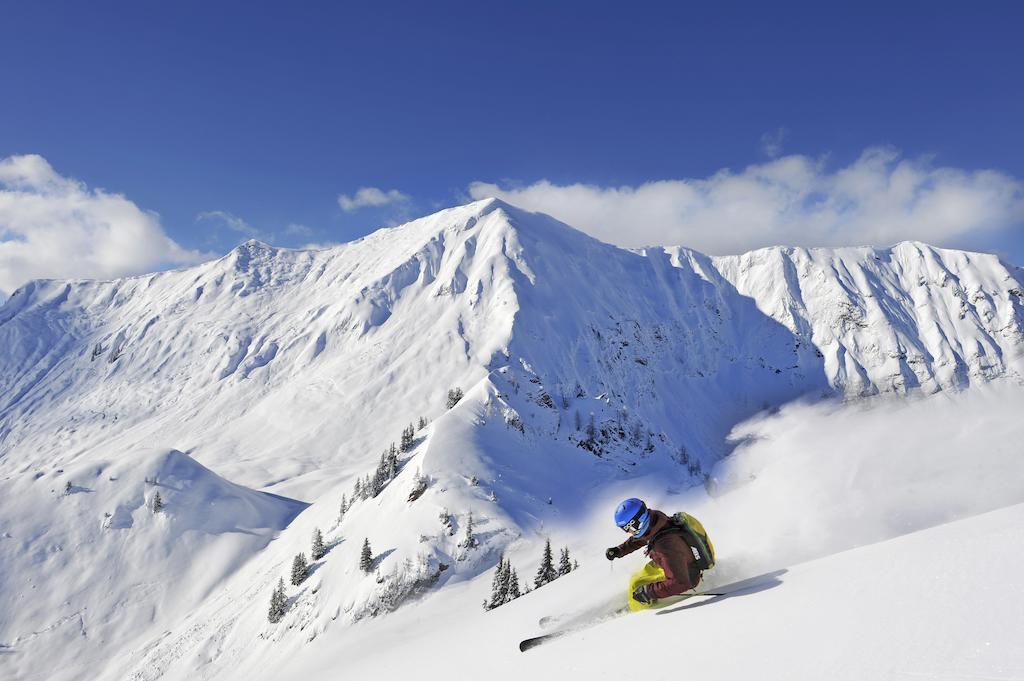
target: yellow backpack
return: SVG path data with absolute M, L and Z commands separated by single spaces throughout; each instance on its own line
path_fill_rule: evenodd
M 694 517 L 686 512 L 680 511 L 670 517 L 672 527 L 682 533 L 686 541 L 697 553 L 695 565 L 699 570 L 707 570 L 715 566 L 715 559 L 714 548 L 703 525 Z

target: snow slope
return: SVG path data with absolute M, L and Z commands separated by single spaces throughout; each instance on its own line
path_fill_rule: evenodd
M 490 575 L 450 582 L 415 605 L 350 626 L 309 616 L 332 599 L 346 600 L 346 569 L 354 573 L 353 558 L 330 555 L 279 625 L 267 624 L 262 602 L 227 613 L 219 602 L 196 613 L 195 623 L 163 641 L 127 675 L 122 670 L 108 678 L 217 679 L 298 679 L 335 674 L 436 679 L 481 674 L 496 678 L 619 677 L 650 661 L 631 644 L 685 652 L 688 672 L 715 679 L 748 678 L 752 670 L 769 678 L 897 678 L 905 671 L 930 678 L 1013 677 L 1024 657 L 1018 621 L 1024 596 L 1017 574 L 1022 551 L 1019 422 L 1012 418 L 1024 405 L 1024 390 L 1006 384 L 998 389 L 898 404 L 798 407 L 744 425 L 740 432 L 758 434 L 716 473 L 748 480 L 709 499 L 700 487 L 674 494 L 658 488 L 665 480 L 629 478 L 604 489 L 581 490 L 592 510 L 589 521 L 550 529 L 557 543 L 569 543 L 582 564 L 579 570 L 494 611 L 483 612 L 479 604 L 489 593 Z M 639 492 L 662 509 L 689 508 L 710 527 L 720 562 L 707 579 L 710 587 L 752 578 L 756 588 L 731 596 L 608 622 L 522 655 L 516 648 L 520 639 L 540 633 L 539 618 L 621 601 L 627 576 L 645 562 L 640 554 L 607 564 L 601 549 L 623 537 L 608 521 L 614 504 L 626 491 Z M 523 578 L 530 579 L 540 554 L 537 540 L 511 544 L 507 554 Z M 254 579 L 244 574 L 230 586 L 222 601 L 243 601 L 235 589 L 249 588 Z M 220 635 L 190 639 L 199 621 Z M 912 425 L 904 436 L 892 438 L 894 424 Z M 836 451 L 821 451 L 820 441 L 838 439 Z M 647 666 L 653 679 L 675 676 Z
M 444 679 L 479 674 L 490 679 L 645 678 L 763 679 L 812 680 L 1018 678 L 1024 669 L 1024 646 L 1019 638 L 1024 595 L 1018 572 L 1024 556 L 1024 504 L 765 574 L 759 585 L 724 598 L 701 599 L 608 621 L 523 654 L 516 649 L 518 637 L 538 633 L 537 619 L 548 614 L 559 590 L 588 591 L 573 581 L 589 580 L 596 590 L 607 581 L 606 568 L 573 574 L 528 597 L 481 616 L 454 616 L 441 605 L 396 614 L 394 620 L 375 622 L 341 639 L 313 642 L 303 654 L 250 678 L 300 679 L 338 672 L 353 677 Z
M 43 461 L 27 483 L 20 479 L 0 480 L 0 496 L 3 500 L 3 532 L 0 536 L 0 609 L 5 615 L 0 626 L 5 678 L 82 679 L 107 663 L 105 652 L 131 643 L 147 632 L 170 626 L 199 604 L 224 579 L 235 572 L 247 558 L 261 549 L 306 506 L 300 503 L 247 489 L 223 480 L 185 454 L 175 450 L 149 450 L 95 458 L 63 470 L 48 469 Z M 165 506 L 157 514 L 151 510 L 157 492 Z
M 249 241 L 222 259 L 198 267 L 107 282 L 30 281 L 0 308 L 0 426 L 0 481 L 8 495 L 0 520 L 16 539 L 72 537 L 88 556 L 105 555 L 107 537 L 122 537 L 123 570 L 145 580 L 163 561 L 146 562 L 149 554 L 167 555 L 161 586 L 136 600 L 149 618 L 112 615 L 127 596 L 78 588 L 79 564 L 54 562 L 34 579 L 53 596 L 35 609 L 0 610 L 0 637 L 17 679 L 66 673 L 67 678 L 227 678 L 236 670 L 263 671 L 292 658 L 309 641 L 337 638 L 413 612 L 466 596 L 478 609 L 481 586 L 502 551 L 524 560 L 547 537 L 576 551 L 599 551 L 598 534 L 579 529 L 612 498 L 641 488 L 660 494 L 689 487 L 736 445 L 727 437 L 742 420 L 795 399 L 956 390 L 1002 378 L 1020 380 L 1024 345 L 1024 276 L 995 257 L 904 243 L 889 249 L 767 249 L 738 257 L 712 258 L 679 247 L 627 251 L 602 243 L 548 217 L 488 200 L 441 212 L 328 250 L 289 251 Z M 172 513 L 154 515 L 141 505 L 154 464 L 135 453 L 156 446 L 186 452 L 156 466 L 206 466 L 230 481 L 230 493 L 259 509 L 237 518 L 238 503 L 165 531 Z M 339 521 L 339 503 L 404 426 L 423 415 L 432 420 L 379 496 L 357 502 Z M 331 550 L 301 587 L 289 587 L 289 614 L 279 626 L 266 623 L 268 595 L 298 551 L 307 551 L 314 527 L 325 530 Z M 61 635 L 66 658 L 43 656 L 24 637 L 51 626 L 56 612 L 80 613 L 80 630 L 119 626 L 136 637 Z M 9 603 L 30 601 L 20 578 L 48 561 L 39 550 L 0 539 L 12 568 L 0 594 Z M 356 568 L 363 538 L 371 539 L 377 560 L 370 576 Z M 131 485 L 86 484 L 115 464 Z M 262 496 L 235 484 L 313 503 L 293 521 L 298 502 Z M 447 412 L 444 393 L 455 385 L 466 389 L 464 400 Z M 72 659 L 106 659 L 103 670 L 61 666 Z M 102 528 L 103 512 L 125 524 L 125 506 L 131 528 Z M 59 498 L 67 480 L 93 491 Z M 471 513 L 475 524 L 473 547 L 462 543 Z M 91 535 L 79 538 L 81 517 L 91 518 Z M 423 496 L 408 500 L 419 478 L 427 482 Z M 195 468 L 191 479 L 213 475 Z

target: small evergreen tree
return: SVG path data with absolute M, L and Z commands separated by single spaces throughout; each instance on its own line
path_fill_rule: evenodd
M 558 575 L 560 576 L 568 574 L 572 571 L 573 567 L 570 561 L 569 551 L 567 547 L 566 547 L 561 550 L 559 566 L 558 567 Z
M 386 472 L 386 461 L 388 453 L 386 449 L 381 456 L 377 467 L 371 480 L 371 496 L 376 497 L 382 490 L 387 481 Z
M 362 484 L 361 479 L 357 479 L 354 484 L 353 495 L 352 501 L 355 502 L 356 499 L 362 498 Z
M 392 443 L 385 460 L 385 476 L 387 480 L 393 480 L 398 475 L 398 452 L 393 443 Z
M 538 588 L 556 579 L 558 575 L 554 567 L 550 539 L 547 539 L 542 557 L 542 561 L 535 576 L 534 582 L 534 586 Z
M 505 603 L 509 585 L 509 564 L 505 561 L 504 556 L 500 556 L 492 582 L 492 594 L 486 608 L 489 610 L 497 607 Z
M 520 586 L 518 576 L 515 569 L 511 569 L 511 573 L 509 580 L 506 602 L 509 602 L 521 596 Z
M 67 481 L 64 490 L 64 495 L 70 495 L 72 491 L 73 487 L 71 480 Z
M 161 511 L 164 507 L 164 503 L 160 494 L 158 490 L 154 496 L 152 502 L 152 509 L 153 513 L 157 513 Z
M 588 422 L 586 428 L 586 432 L 587 440 L 592 443 L 596 441 L 596 437 L 597 431 L 595 421 L 595 417 L 592 412 L 589 416 Z
M 447 530 L 449 536 L 454 535 L 455 531 L 451 515 L 446 507 L 439 514 L 439 519 L 441 523 Z
M 360 556 L 359 568 L 365 573 L 370 573 L 373 568 L 373 556 L 371 546 L 368 538 L 365 537 Z
M 446 404 L 446 408 L 450 409 L 457 405 L 458 402 L 464 397 L 464 393 L 460 387 L 456 386 L 448 391 Z
M 418 471 L 413 480 L 413 486 L 408 496 L 407 501 L 412 502 L 419 498 L 426 490 L 428 486 L 428 481 L 427 477 Z
M 283 578 L 279 578 L 279 582 L 272 594 L 268 615 L 268 621 L 271 623 L 277 623 L 282 619 L 286 611 L 287 599 L 285 593 L 285 587 Z
M 404 453 L 409 451 L 412 449 L 415 439 L 415 429 L 413 424 L 409 424 L 402 432 L 401 439 L 400 450 Z
M 348 508 L 346 496 L 343 494 L 340 505 L 339 510 L 338 522 L 340 523 L 344 516 Z
M 471 511 L 467 517 L 464 537 L 460 545 L 462 547 L 468 549 L 476 547 L 479 543 L 473 533 L 473 516 Z
M 300 552 L 293 560 L 291 575 L 291 583 L 296 586 L 300 585 L 308 576 L 308 566 L 305 554 Z
M 311 556 L 314 561 L 319 559 L 326 555 L 327 550 L 324 541 L 322 533 L 320 529 L 316 527 L 312 537 Z
M 422 431 L 428 424 L 427 418 L 420 416 L 417 424 L 417 430 Z

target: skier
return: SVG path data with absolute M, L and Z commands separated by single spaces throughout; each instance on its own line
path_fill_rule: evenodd
M 681 512 L 671 517 L 656 509 L 649 509 L 641 499 L 631 498 L 622 502 L 615 511 L 615 523 L 632 536 L 618 546 L 608 548 L 605 553 L 607 560 L 623 557 L 646 546 L 646 553 L 652 560 L 631 578 L 629 598 L 631 609 L 636 610 L 652 606 L 657 600 L 680 594 L 695 588 L 699 584 L 703 571 L 714 566 L 714 550 L 702 525 L 691 515 Z

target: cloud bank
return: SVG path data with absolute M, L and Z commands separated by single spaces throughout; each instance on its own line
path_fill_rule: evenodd
M 622 246 L 685 245 L 710 254 L 733 254 L 771 245 L 828 246 L 855 245 L 889 245 L 906 240 L 919 240 L 941 246 L 966 248 L 990 242 L 996 237 L 1024 240 L 1024 182 L 993 170 L 970 171 L 933 165 L 929 158 L 909 159 L 890 148 L 870 148 L 848 166 L 831 170 L 824 160 L 798 155 L 783 156 L 736 172 L 724 169 L 707 178 L 655 181 L 636 186 L 606 187 L 584 184 L 558 185 L 545 180 L 519 187 L 474 181 L 468 189 L 473 199 L 495 196 L 522 208 L 547 213 L 602 240 Z M 770 149 L 781 150 L 781 133 Z
M 366 207 L 381 207 L 386 205 L 407 203 L 411 198 L 405 194 L 395 189 L 385 191 L 375 187 L 361 187 L 352 197 L 341 193 L 337 199 L 340 207 L 347 212 L 353 212 Z
M 0 159 L 0 296 L 8 294 L 31 278 L 112 278 L 155 270 L 163 267 L 195 263 L 209 257 L 182 247 L 166 235 L 156 214 L 142 209 L 123 196 L 88 187 L 79 181 L 59 175 L 42 156 L 22 155 Z

